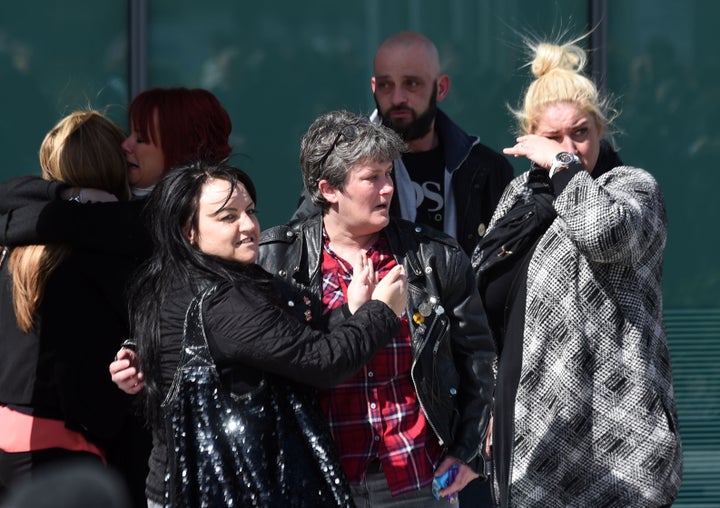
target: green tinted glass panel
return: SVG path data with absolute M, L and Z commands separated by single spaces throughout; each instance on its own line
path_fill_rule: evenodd
M 114 119 L 125 126 L 127 95 L 127 5 L 123 1 L 101 2 L 89 0 L 73 0 L 66 2 L 32 1 L 22 2 L 3 2 L 0 6 L 0 109 L 2 116 L 0 123 L 0 149 L 5 159 L 0 172 L 1 178 L 24 174 L 39 174 L 38 149 L 47 131 L 64 115 L 79 108 L 94 107 L 105 111 Z
M 589 2 L 549 0 L 446 0 L 369 0 L 346 2 L 326 0 L 265 2 L 154 0 L 149 3 L 149 86 L 196 86 L 208 88 L 219 96 L 233 118 L 234 162 L 248 169 L 258 183 L 262 224 L 267 227 L 285 221 L 292 213 L 301 185 L 297 160 L 298 144 L 303 131 L 316 116 L 335 107 L 368 113 L 374 107 L 369 85 L 375 48 L 387 35 L 405 29 L 424 32 L 436 42 L 453 86 L 441 107 L 463 127 L 497 150 L 512 143 L 514 126 L 506 105 L 515 105 L 528 78 L 517 33 L 583 32 L 587 27 Z M 631 2 L 608 0 L 607 5 L 607 89 L 620 98 L 622 133 L 616 136 L 624 161 L 652 171 L 664 189 L 670 223 L 664 275 L 666 316 L 685 454 L 685 480 L 677 506 L 720 506 L 718 409 L 720 402 L 720 303 L 720 270 L 714 260 L 718 244 L 714 222 L 718 216 L 713 173 L 720 150 L 720 130 L 714 114 L 720 110 L 720 68 L 713 28 L 720 9 L 713 0 L 638 0 Z M 39 172 L 36 153 L 46 131 L 66 112 L 89 105 L 106 109 L 124 127 L 128 88 L 127 2 L 99 2 L 71 0 L 64 2 L 16 2 L 0 6 L 0 112 L 0 148 L 5 156 L 0 177 Z M 527 166 L 523 161 L 512 161 L 518 172 Z
M 715 171 L 720 155 L 720 125 L 716 119 L 720 107 L 720 61 L 718 54 L 716 21 L 720 6 L 711 0 L 678 2 L 670 0 L 608 2 L 608 87 L 621 98 L 622 115 L 619 124 L 623 132 L 617 138 L 625 163 L 642 167 L 654 174 L 663 188 L 669 220 L 669 229 L 664 268 L 664 299 L 666 324 L 673 365 L 679 419 L 684 451 L 684 480 L 679 499 L 674 506 L 720 506 L 720 428 L 717 417 L 720 400 L 720 272 L 716 254 L 720 246 L 716 223 L 719 218 Z
M 304 131 L 317 116 L 331 109 L 344 108 L 367 114 L 375 107 L 370 89 L 373 57 L 378 45 L 390 34 L 403 30 L 421 31 L 437 44 L 445 71 L 452 77 L 451 91 L 440 106 L 466 130 L 480 136 L 485 143 L 498 150 L 512 143 L 514 126 L 506 104 L 515 104 L 529 75 L 522 62 L 518 33 L 509 27 L 524 27 L 543 34 L 559 27 L 558 19 L 582 33 L 586 28 L 588 14 L 585 2 L 544 0 L 478 2 L 473 0 L 438 2 L 433 0 L 393 1 L 370 0 L 349 2 L 323 1 L 252 3 L 228 0 L 201 4 L 190 0 L 155 0 L 150 4 L 149 57 L 150 86 L 186 85 L 208 88 L 216 94 L 229 111 L 233 121 L 234 162 L 248 170 L 258 184 L 260 219 L 264 228 L 287 221 L 294 210 L 302 186 L 298 162 L 299 141 Z
M 669 238 L 666 251 L 665 292 L 665 307 L 720 307 L 720 272 L 716 252 L 720 245 L 715 224 L 719 216 L 713 173 L 720 155 L 720 125 L 716 119 L 720 107 L 720 60 L 718 56 L 714 14 L 720 13 L 720 6 L 710 0 L 682 2 L 681 1 L 609 2 L 609 88 L 621 97 L 622 116 L 619 125 L 624 132 L 617 139 L 624 162 L 645 168 L 655 175 L 664 190 L 669 221 Z

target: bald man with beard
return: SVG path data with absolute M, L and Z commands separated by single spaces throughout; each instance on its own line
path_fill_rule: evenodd
M 401 32 L 391 36 L 382 43 L 376 52 L 371 86 L 377 109 L 370 115 L 373 121 L 380 122 L 396 131 L 407 144 L 407 152 L 393 163 L 393 176 L 395 192 L 391 206 L 391 215 L 443 231 L 458 240 L 466 254 L 470 255 L 482 236 L 504 189 L 513 176 L 513 168 L 504 156 L 482 144 L 477 136 L 467 134 L 437 106 L 447 97 L 451 87 L 450 77 L 442 72 L 438 51 L 434 43 L 424 35 L 413 32 Z M 304 193 L 292 219 L 305 217 L 318 212 Z

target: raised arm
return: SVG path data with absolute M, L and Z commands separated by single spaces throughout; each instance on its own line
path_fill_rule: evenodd
M 295 381 L 322 388 L 333 386 L 354 373 L 379 349 L 398 333 L 401 325 L 395 311 L 381 300 L 371 300 L 364 304 L 349 318 L 329 332 L 317 331 L 268 300 L 247 294 L 235 288 L 220 289 L 207 304 L 206 327 L 209 331 L 208 340 L 212 354 L 218 365 L 246 364 L 259 369 L 286 377 Z M 390 296 L 388 302 L 395 307 L 392 299 L 406 300 L 407 289 L 405 281 L 397 287 L 394 296 Z
M 103 252 L 111 252 L 140 257 L 146 256 L 150 249 L 150 242 L 143 226 L 141 214 L 144 201 L 135 201 L 112 203 L 91 203 L 83 204 L 71 201 L 53 200 L 48 202 L 37 202 L 10 211 L 0 218 L 0 244 L 11 246 L 37 244 L 65 243 Z
M 570 239 L 588 259 L 602 263 L 617 263 L 631 265 L 664 245 L 666 238 L 666 217 L 663 197 L 658 184 L 650 174 L 642 169 L 622 166 L 593 180 L 589 174 L 582 172 L 573 177 L 553 203 Z
M 6 214 L 11 210 L 34 204 L 45 204 L 56 199 L 60 199 L 59 195 L 62 190 L 68 188 L 68 185 L 59 182 L 46 180 L 38 176 L 23 176 L 10 179 L 0 183 L 0 214 Z

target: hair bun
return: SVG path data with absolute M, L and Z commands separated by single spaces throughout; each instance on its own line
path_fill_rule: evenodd
M 581 72 L 586 63 L 587 58 L 584 50 L 573 43 L 562 45 L 547 43 L 540 43 L 534 49 L 535 56 L 531 64 L 531 69 L 534 76 L 538 78 L 555 70 L 565 70 L 573 72 Z

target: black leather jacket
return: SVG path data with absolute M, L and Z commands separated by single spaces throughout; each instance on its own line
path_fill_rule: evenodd
M 411 374 L 418 398 L 431 427 L 448 454 L 465 462 L 480 475 L 484 475 L 484 461 L 481 453 L 488 426 L 494 381 L 492 366 L 495 356 L 494 347 L 469 260 L 455 240 L 440 232 L 399 219 L 393 219 L 383 231 L 397 262 L 405 267 L 409 285 L 408 314 L 413 346 L 413 360 Z M 294 293 L 286 295 L 289 306 L 319 326 L 330 326 L 348 310 L 346 306 L 333 313 L 327 322 L 321 323 L 322 309 L 321 267 L 323 242 L 321 215 L 316 215 L 303 221 L 265 230 L 261 236 L 259 264 L 275 275 L 286 280 Z M 413 321 L 415 313 L 427 314 L 421 327 Z
M 443 145 L 447 169 L 452 174 L 452 187 L 456 212 L 456 231 L 450 234 L 456 238 L 469 257 L 483 235 L 504 190 L 514 176 L 513 168 L 504 156 L 481 143 L 478 137 L 466 133 L 442 111 L 438 110 L 436 116 L 436 129 Z M 400 207 L 394 195 L 390 213 L 394 213 L 392 206 Z

